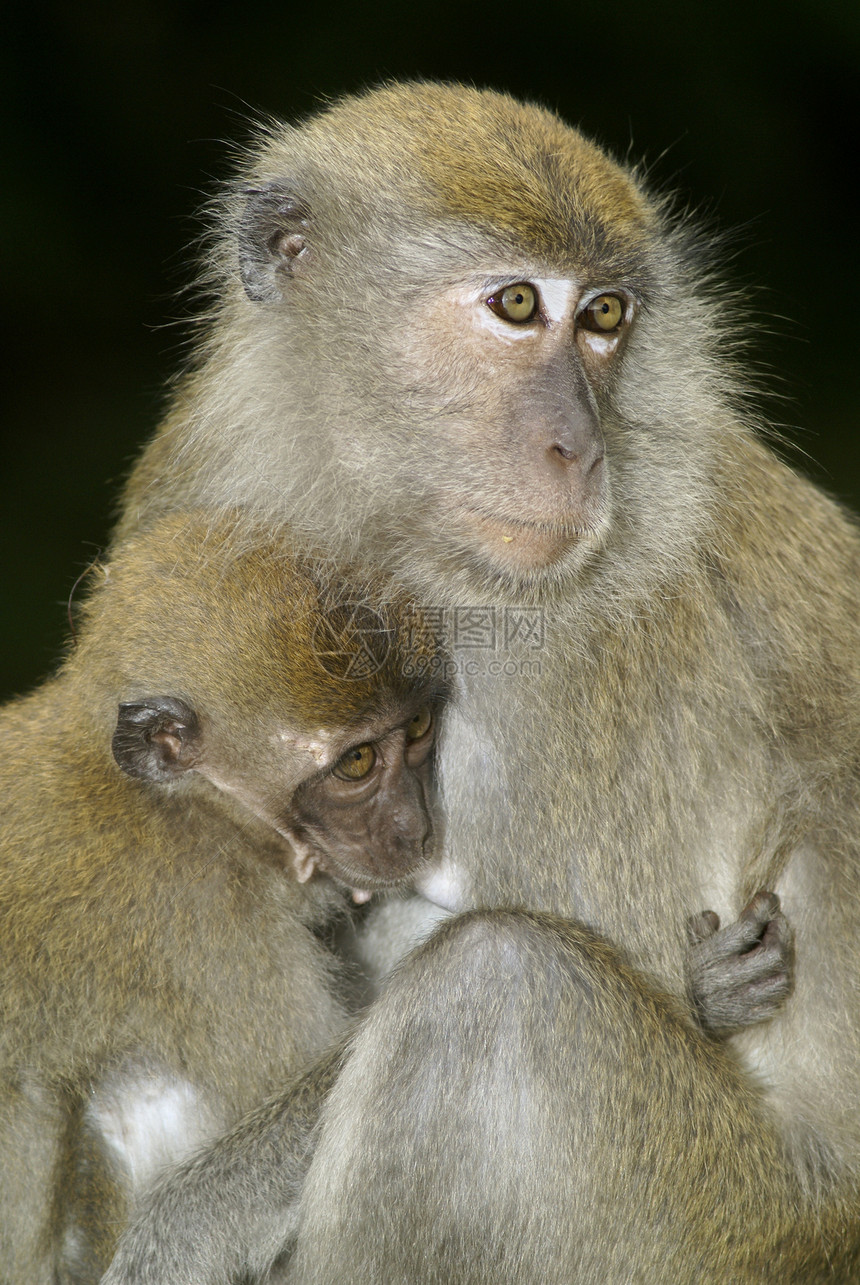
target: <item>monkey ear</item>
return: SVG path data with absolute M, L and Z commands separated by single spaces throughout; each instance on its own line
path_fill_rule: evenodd
M 168 783 L 192 767 L 198 758 L 200 727 L 196 712 L 181 700 L 167 696 L 158 696 L 135 702 L 119 704 L 116 729 L 112 741 L 112 751 L 117 764 L 130 776 L 158 783 Z
M 307 236 L 310 220 L 310 212 L 307 206 L 292 194 L 283 182 L 273 181 L 265 185 L 244 188 L 243 193 L 247 200 L 238 231 L 238 257 L 241 277 L 247 296 L 254 302 L 278 302 L 282 296 L 281 281 L 300 272 L 310 256 Z

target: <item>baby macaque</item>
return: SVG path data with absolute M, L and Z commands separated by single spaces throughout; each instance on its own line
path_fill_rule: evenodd
M 345 969 L 321 938 L 353 902 L 411 880 L 432 855 L 432 750 L 441 695 L 433 638 L 414 606 L 381 583 L 346 582 L 342 570 L 292 554 L 285 536 L 260 535 L 246 517 L 174 515 L 118 549 L 84 608 L 80 638 L 56 677 L 0 713 L 0 796 L 4 802 L 0 875 L 0 1260 L 6 1285 L 98 1280 L 135 1202 L 154 1174 L 212 1138 L 342 1036 L 348 1020 Z M 412 676 L 411 659 L 419 658 L 423 681 Z

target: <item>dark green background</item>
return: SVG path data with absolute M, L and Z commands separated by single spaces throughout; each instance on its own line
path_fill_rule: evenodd
M 106 539 L 119 481 L 158 419 L 165 381 L 181 359 L 181 288 L 190 279 L 197 207 L 227 169 L 228 144 L 244 139 L 253 113 L 305 114 L 321 97 L 395 75 L 462 78 L 542 100 L 622 155 L 648 159 L 654 178 L 724 228 L 737 229 L 727 274 L 755 303 L 754 352 L 778 398 L 767 407 L 832 491 L 860 504 L 860 445 L 857 438 L 858 348 L 857 80 L 860 69 L 860 4 L 831 0 L 707 4 L 620 0 L 482 4 L 363 0 L 359 3 L 272 3 L 68 3 L 6 8 L 0 26 L 2 365 L 0 694 L 23 689 L 51 667 L 65 633 L 64 602 L 75 577 Z

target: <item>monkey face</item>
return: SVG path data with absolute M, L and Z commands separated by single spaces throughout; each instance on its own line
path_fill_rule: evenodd
M 272 407 L 259 404 L 279 388 L 272 369 L 255 383 L 257 441 L 273 411 L 266 449 L 290 519 L 311 532 L 325 514 L 325 542 L 344 541 L 351 556 L 394 569 L 407 583 L 470 602 L 571 579 L 608 547 L 618 516 L 635 525 L 641 501 L 629 455 L 637 440 L 624 422 L 637 398 L 621 409 L 622 368 L 654 301 L 654 279 L 666 280 L 667 248 L 655 213 L 630 175 L 552 115 L 490 94 L 454 94 L 442 86 L 412 86 L 405 92 L 395 87 L 337 105 L 302 128 L 268 140 L 236 199 L 229 324 L 248 337 L 261 363 L 277 352 L 290 368 L 289 388 Z
M 436 458 L 449 462 L 441 469 L 434 504 L 445 517 L 440 533 L 437 518 L 427 534 L 431 548 L 445 541 L 454 556 L 493 572 L 528 580 L 551 568 L 576 567 L 600 548 L 611 521 L 611 488 L 599 400 L 635 316 L 636 302 L 627 290 L 593 292 L 572 279 L 537 277 L 508 285 L 491 278 L 441 291 L 425 308 L 420 326 L 403 328 L 399 366 L 413 368 L 425 403 L 448 408 L 434 426 Z
M 432 751 L 435 738 L 435 714 L 430 705 L 421 705 L 407 722 L 377 737 L 351 746 L 326 773 L 302 784 L 294 793 L 288 811 L 278 828 L 289 837 L 296 851 L 296 867 L 300 880 L 308 879 L 316 868 L 353 888 L 356 901 L 366 900 L 370 890 L 402 882 L 424 866 L 430 855 L 432 829 L 430 799 L 432 780 Z

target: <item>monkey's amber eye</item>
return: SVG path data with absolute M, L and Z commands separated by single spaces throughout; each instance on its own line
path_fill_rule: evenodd
M 521 283 L 507 287 L 486 300 L 487 304 L 499 317 L 514 323 L 524 323 L 533 319 L 538 309 L 538 298 L 535 289 L 527 283 Z
M 617 296 L 609 294 L 604 294 L 596 297 L 587 304 L 578 317 L 579 324 L 588 330 L 600 333 L 608 333 L 616 330 L 624 319 L 625 311 L 625 305 L 623 300 Z
M 368 775 L 376 761 L 376 752 L 370 744 L 362 744 L 347 751 L 332 769 L 333 775 L 343 780 L 359 780 Z
M 424 736 L 431 728 L 433 721 L 433 717 L 431 709 L 427 706 L 424 706 L 419 709 L 406 726 L 406 731 L 407 739 L 412 741 L 417 740 Z

